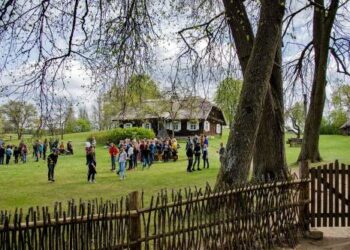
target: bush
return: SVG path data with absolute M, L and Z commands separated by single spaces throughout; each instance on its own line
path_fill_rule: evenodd
M 322 119 L 320 130 L 320 134 L 323 135 L 334 135 L 341 134 L 341 132 L 339 126 L 325 119 Z
M 134 127 L 136 128 L 117 128 L 112 130 L 97 132 L 90 135 L 87 139 L 90 140 L 94 137 L 95 137 L 97 143 L 100 144 L 104 144 L 114 142 L 112 143 L 118 144 L 120 140 L 123 140 L 127 138 L 132 139 L 144 139 L 142 138 L 150 139 L 155 138 L 155 134 L 152 129 L 140 128 Z

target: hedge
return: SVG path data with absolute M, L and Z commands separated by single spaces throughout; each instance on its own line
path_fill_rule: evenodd
M 112 143 L 118 144 L 120 140 L 123 140 L 127 138 L 132 139 L 144 139 L 142 138 L 150 139 L 155 138 L 155 134 L 153 130 L 144 128 L 140 128 L 134 127 L 136 128 L 118 128 L 111 130 L 92 133 L 87 139 L 91 142 L 92 137 L 95 137 L 97 143 L 100 144 L 104 144 L 114 142 Z

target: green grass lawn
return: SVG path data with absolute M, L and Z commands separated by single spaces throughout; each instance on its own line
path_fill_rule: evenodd
M 65 142 L 72 139 L 75 151 L 75 156 L 60 156 L 55 172 L 56 182 L 51 184 L 47 180 L 47 170 L 46 163 L 42 160 L 37 163 L 30 155 L 28 163 L 15 165 L 12 160 L 10 166 L 0 165 L 0 209 L 13 210 L 17 207 L 27 208 L 31 206 L 42 205 L 50 206 L 56 201 L 66 202 L 71 199 L 77 200 L 81 199 L 86 200 L 95 198 L 112 199 L 127 195 L 130 191 L 143 190 L 147 200 L 152 195 L 164 188 L 171 189 L 178 189 L 191 186 L 204 187 L 207 182 L 214 185 L 219 166 L 217 150 L 221 141 L 226 142 L 228 132 L 227 129 L 222 137 L 212 138 L 209 142 L 209 150 L 210 168 L 199 172 L 186 173 L 186 163 L 184 148 L 184 143 L 180 143 L 179 158 L 178 162 L 156 163 L 149 169 L 142 170 L 140 166 L 137 170 L 127 172 L 127 179 L 121 182 L 116 174 L 110 171 L 110 161 L 107 149 L 102 146 L 98 146 L 96 151 L 97 163 L 97 184 L 87 184 L 84 146 L 84 142 L 88 135 L 87 133 L 65 135 Z M 325 161 L 332 161 L 336 159 L 346 163 L 350 163 L 350 137 L 340 136 L 321 136 L 321 153 Z M 287 161 L 291 166 L 295 161 L 301 148 L 290 148 L 287 144 Z

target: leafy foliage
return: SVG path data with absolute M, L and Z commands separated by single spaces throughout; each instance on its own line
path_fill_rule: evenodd
M 289 109 L 285 112 L 286 119 L 288 119 L 291 121 L 292 127 L 287 127 L 288 131 L 292 132 L 296 134 L 298 138 L 300 138 L 302 130 L 303 130 L 305 123 L 305 117 L 304 106 L 302 102 L 297 102 Z
M 230 123 L 232 122 L 236 112 L 238 106 L 240 94 L 242 86 L 242 81 L 231 78 L 227 78 L 222 81 L 219 84 L 215 93 L 214 101 L 223 111 L 226 118 Z
M 25 129 L 31 129 L 33 126 L 35 121 L 36 115 L 36 109 L 34 105 L 26 102 L 16 101 L 12 100 L 5 104 L 1 107 L 1 111 L 4 116 L 6 120 L 6 125 L 4 125 L 8 128 L 12 128 L 17 134 L 19 139 L 21 138 L 23 133 Z
M 136 128 L 117 128 L 112 130 L 106 131 L 97 132 L 90 135 L 90 136 L 86 139 L 91 140 L 94 136 L 98 144 L 103 144 L 112 142 L 116 144 L 120 142 L 119 141 L 127 138 L 132 139 L 144 139 L 142 138 L 150 139 L 155 138 L 155 134 L 153 130 L 144 128 L 138 128 L 134 127 Z
M 117 115 L 123 110 L 129 106 L 136 107 L 143 105 L 143 101 L 149 99 L 158 99 L 161 95 L 160 91 L 156 82 L 152 80 L 150 76 L 143 74 L 133 75 L 130 79 L 125 86 L 117 85 L 112 86 L 107 93 L 101 94 L 98 98 L 97 103 L 94 108 L 94 118 L 99 130 L 106 129 L 111 129 L 113 125 L 112 120 Z

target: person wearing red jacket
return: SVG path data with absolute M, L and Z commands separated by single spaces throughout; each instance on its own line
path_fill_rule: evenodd
M 112 165 L 111 171 L 114 171 L 116 168 L 116 158 L 119 153 L 119 151 L 117 147 L 116 147 L 114 143 L 111 143 L 109 150 L 109 153 L 111 157 L 111 161 Z

